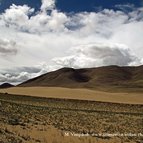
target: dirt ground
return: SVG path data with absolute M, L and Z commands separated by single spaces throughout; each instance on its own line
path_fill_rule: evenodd
M 137 104 L 143 104 L 143 93 L 134 93 L 136 92 L 131 93 L 127 93 L 111 92 L 105 92 L 96 90 L 82 89 L 63 88 L 58 87 L 13 87 L 15 88 L 1 89 L 0 88 L 0 92 L 5 93 L 23 95 L 27 95 L 41 97 L 61 98 L 72 99 L 76 99 L 87 100 L 96 101 L 111 102 L 120 103 Z
M 143 105 L 123 104 L 111 103 L 80 100 L 59 99 L 53 98 L 48 98 L 24 96 L 4 94 L 0 94 L 0 143 L 142 143 L 143 139 Z

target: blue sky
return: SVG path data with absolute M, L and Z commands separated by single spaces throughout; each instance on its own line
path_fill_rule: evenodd
M 103 8 L 111 9 L 115 9 L 115 10 L 119 9 L 114 6 L 119 5 L 123 5 L 132 4 L 136 7 L 141 7 L 143 3 L 142 0 L 57 0 L 56 3 L 56 8 L 64 12 L 76 12 L 87 11 L 87 12 L 100 10 L 100 8 L 105 9 Z M 26 4 L 30 6 L 30 7 L 34 7 L 37 10 L 39 10 L 41 5 L 41 1 L 39 0 L 1 0 L 0 12 L 4 11 L 6 9 L 13 3 L 17 5 L 21 5 Z
M 142 3 L 140 2 L 143 0 L 68 0 L 70 1 L 66 0 L 58 0 L 57 3 L 57 7 L 62 10 L 60 11 L 73 12 L 77 12 L 86 11 L 91 12 L 89 11 L 94 11 L 98 10 L 98 7 L 102 7 L 104 10 L 104 8 L 111 9 L 116 9 L 115 6 L 116 5 L 120 5 L 133 4 L 137 7 L 140 7 Z
M 143 39 L 142 41 L 143 33 L 143 0 L 56 0 L 1 0 L 0 11 L 0 83 L 6 82 L 17 83 L 27 80 L 38 75 L 64 67 L 81 68 L 85 68 L 105 66 L 111 65 L 128 66 L 135 66 L 143 64 Z
M 34 7 L 35 9 L 39 9 L 41 4 L 41 1 L 39 0 L 1 0 L 0 11 L 1 12 L 2 12 L 6 9 L 10 7 L 10 5 L 14 3 L 14 4 L 18 5 L 22 5 L 26 4 L 30 6 L 30 7 Z M 36 3 L 34 2 L 37 1 Z

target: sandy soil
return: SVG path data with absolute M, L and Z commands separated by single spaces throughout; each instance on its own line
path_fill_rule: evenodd
M 33 125 L 26 127 L 22 127 L 18 125 L 19 126 L 5 125 L 1 125 L 1 127 L 4 131 L 9 132 L 9 133 L 18 135 L 18 137 L 20 137 L 22 143 L 91 143 L 89 142 L 96 143 L 121 143 L 121 140 L 117 137 L 114 138 L 109 140 L 110 139 L 106 139 L 94 138 L 90 136 L 81 137 L 75 136 L 77 135 L 81 135 L 79 134 L 72 135 L 72 133 L 68 132 L 64 132 L 57 129 L 52 126 L 38 125 L 33 126 Z M 19 140 L 15 138 L 14 142 L 15 141 L 17 143 L 18 141 Z M 136 143 L 133 141 L 129 142 L 132 143 Z M 12 140 L 10 140 L 10 143 L 12 143 Z M 68 137 L 66 134 L 68 133 Z
M 26 95 L 42 97 L 60 98 L 73 99 L 90 100 L 97 101 L 110 102 L 121 103 L 138 104 L 143 104 L 143 94 L 141 93 L 113 93 L 98 91 L 94 90 L 82 89 L 72 89 L 68 88 L 52 87 L 13 87 L 15 88 L 4 89 L 0 89 L 0 92 L 5 93 L 22 95 Z
M 116 104 L 107 103 L 99 102 L 75 100 L 52 99 L 46 98 L 41 98 L 26 96 L 21 96 L 5 94 L 0 94 L 0 143 L 142 143 L 143 131 L 142 125 L 143 117 L 143 105 Z M 130 133 L 135 135 L 133 137 Z M 106 133 L 111 135 L 105 135 Z M 117 134 L 115 136 L 112 134 Z

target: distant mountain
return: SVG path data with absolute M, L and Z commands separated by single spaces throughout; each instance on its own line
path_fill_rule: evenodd
M 8 88 L 13 87 L 15 86 L 9 83 L 4 83 L 0 85 L 0 88 Z
M 129 67 L 109 66 L 105 66 L 107 67 L 87 68 L 82 69 L 64 68 L 60 69 L 56 71 L 50 72 L 24 82 L 18 86 L 26 87 L 39 86 L 61 87 L 78 88 L 93 88 L 114 87 L 134 88 L 143 88 L 143 66 L 133 67 Z

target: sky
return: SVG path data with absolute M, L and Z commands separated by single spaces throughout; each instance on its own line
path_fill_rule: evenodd
M 9 82 L 15 84 L 19 83 L 40 75 L 63 67 L 82 68 L 98 67 L 111 65 L 126 66 L 135 66 L 142 65 L 143 61 L 143 39 L 142 41 L 143 33 L 143 0 L 77 0 L 70 0 L 72 1 L 63 0 L 0 0 L 0 83 Z

